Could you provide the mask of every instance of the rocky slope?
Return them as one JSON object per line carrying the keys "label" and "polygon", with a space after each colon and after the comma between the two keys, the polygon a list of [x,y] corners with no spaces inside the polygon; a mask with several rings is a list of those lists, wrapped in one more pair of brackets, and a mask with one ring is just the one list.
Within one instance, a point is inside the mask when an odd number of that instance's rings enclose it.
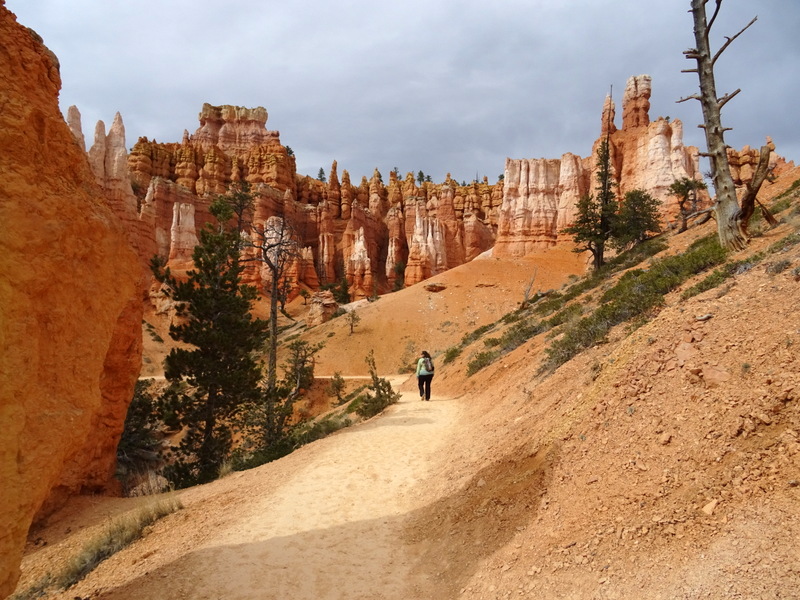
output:
{"label": "rocky slope", "polygon": [[141,360],[141,269],[120,225],[95,182],[85,155],[64,121],[56,103],[61,82],[57,60],[35,33],[21,26],[0,1],[0,77],[4,83],[0,95],[0,219],[3,229],[0,238],[0,286],[2,365],[0,392],[0,583],[0,597],[13,589],[27,532],[35,514],[58,504],[66,495],[107,490],[114,485],[115,450]]}

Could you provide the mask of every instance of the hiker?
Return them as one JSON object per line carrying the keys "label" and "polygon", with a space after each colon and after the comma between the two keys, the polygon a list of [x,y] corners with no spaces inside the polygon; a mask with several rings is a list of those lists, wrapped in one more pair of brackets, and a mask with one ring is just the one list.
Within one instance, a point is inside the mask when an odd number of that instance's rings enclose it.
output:
{"label": "hiker", "polygon": [[417,363],[416,372],[421,400],[426,401],[430,401],[431,389],[431,384],[434,374],[434,366],[430,355],[427,351],[423,350]]}

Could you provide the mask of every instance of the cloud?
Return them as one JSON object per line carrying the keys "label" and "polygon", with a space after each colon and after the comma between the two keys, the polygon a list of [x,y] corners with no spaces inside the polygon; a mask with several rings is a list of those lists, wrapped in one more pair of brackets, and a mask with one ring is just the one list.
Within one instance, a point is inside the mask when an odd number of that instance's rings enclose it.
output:
{"label": "cloud", "polygon": [[[586,156],[599,132],[603,100],[612,85],[621,121],[621,98],[627,77],[645,73],[653,76],[652,119],[660,115],[684,120],[686,143],[703,146],[699,103],[674,103],[697,90],[697,75],[680,73],[693,65],[681,55],[693,42],[688,0],[507,0],[501,3],[454,0],[431,2],[409,0],[402,5],[362,0],[276,2],[185,0],[99,3],[93,0],[6,0],[6,5],[22,23],[35,29],[58,56],[62,66],[62,110],[75,103],[82,112],[87,138],[98,118],[109,124],[117,110],[123,115],[130,147],[140,135],[161,141],[180,141],[184,128],[194,132],[202,103],[265,106],[270,116],[267,127],[281,131],[281,140],[296,152],[299,172],[315,176],[321,166],[328,172],[333,159],[357,181],[377,168],[384,174],[396,166],[403,172],[421,170],[441,182],[448,171],[459,181],[487,175],[492,181],[502,172],[505,157],[558,157],[567,151]],[[718,92],[743,89],[722,113],[731,146],[759,145],[772,134],[779,152],[790,159],[800,157],[800,138],[791,101],[798,96],[800,83],[793,75],[800,53],[795,37],[800,27],[800,4],[749,0],[725,0],[712,42],[717,46],[758,14],[758,22],[737,40],[718,62]]]}

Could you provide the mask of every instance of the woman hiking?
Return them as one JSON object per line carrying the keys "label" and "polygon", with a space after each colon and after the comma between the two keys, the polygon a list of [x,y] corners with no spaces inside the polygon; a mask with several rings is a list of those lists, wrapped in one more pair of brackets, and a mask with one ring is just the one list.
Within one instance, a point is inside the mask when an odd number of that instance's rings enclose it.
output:
{"label": "woman hiking", "polygon": [[416,372],[421,400],[426,401],[430,401],[431,391],[431,384],[434,374],[434,366],[430,355],[427,351],[423,350],[417,363]]}

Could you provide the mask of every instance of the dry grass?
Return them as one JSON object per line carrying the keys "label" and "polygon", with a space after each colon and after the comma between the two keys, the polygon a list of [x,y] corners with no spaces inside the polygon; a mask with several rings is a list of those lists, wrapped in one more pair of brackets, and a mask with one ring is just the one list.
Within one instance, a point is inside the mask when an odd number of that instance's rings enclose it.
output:
{"label": "dry grass", "polygon": [[161,518],[182,508],[181,502],[173,496],[166,497],[150,502],[112,520],[104,530],[85,544],[77,554],[70,559],[60,572],[47,574],[27,589],[18,592],[11,596],[9,600],[27,600],[40,597],[50,590],[65,590],[82,579],[102,562],[140,538],[147,527]]}

